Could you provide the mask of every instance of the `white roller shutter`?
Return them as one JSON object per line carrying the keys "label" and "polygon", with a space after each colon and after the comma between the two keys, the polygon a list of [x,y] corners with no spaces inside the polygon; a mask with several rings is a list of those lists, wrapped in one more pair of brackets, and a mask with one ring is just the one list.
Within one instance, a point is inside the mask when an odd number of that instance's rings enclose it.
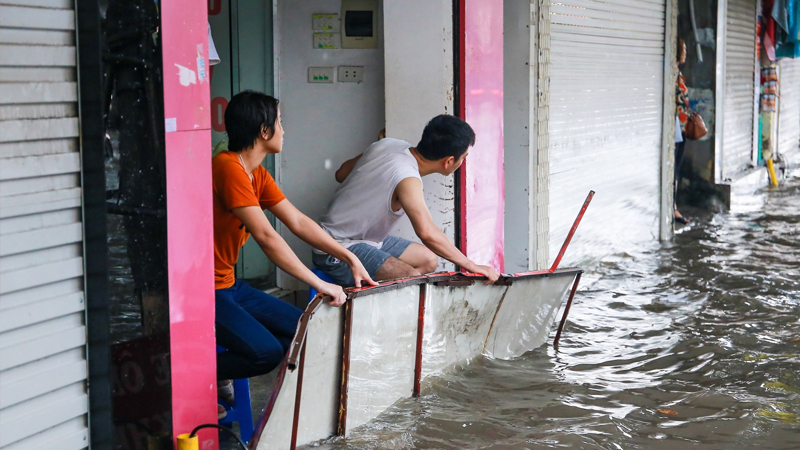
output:
{"label": "white roller shutter", "polygon": [[722,180],[733,178],[738,174],[751,166],[753,159],[754,137],[754,123],[756,103],[755,79],[756,61],[756,34],[757,4],[756,0],[726,0],[725,29],[723,46],[724,50],[724,73],[723,124],[721,144],[722,166]]}
{"label": "white roller shutter", "polygon": [[573,244],[563,263],[569,264],[593,255],[592,251],[623,239],[638,242],[657,239],[663,104],[664,90],[665,0],[565,0],[550,5],[550,41],[549,208],[549,246],[550,262],[555,257],[588,191],[595,190],[596,196],[583,221],[577,237],[583,244]]}
{"label": "white roller shutter", "polygon": [[67,450],[88,447],[86,334],[84,308],[81,191],[74,5],[70,0],[0,0],[0,176],[0,450],[57,448]]}
{"label": "white roller shutter", "polygon": [[779,152],[790,157],[796,154],[800,148],[800,59],[785,58],[780,61],[780,86],[778,144]]}

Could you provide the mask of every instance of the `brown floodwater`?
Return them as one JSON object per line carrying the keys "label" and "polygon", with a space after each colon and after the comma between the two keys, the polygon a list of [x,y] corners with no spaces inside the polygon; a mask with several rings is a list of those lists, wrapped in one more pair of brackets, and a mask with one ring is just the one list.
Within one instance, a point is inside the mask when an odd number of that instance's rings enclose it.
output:
{"label": "brown floodwater", "polygon": [[346,439],[335,438],[313,445],[323,449],[451,449],[474,448],[511,449],[575,448],[586,449],[800,449],[800,178],[794,177],[779,188],[735,197],[732,210],[714,213],[685,209],[694,222],[680,231],[672,244],[627,250],[589,266],[557,352],[549,343],[515,360],[505,361],[478,358],[446,375],[426,380],[421,398],[403,400]]}

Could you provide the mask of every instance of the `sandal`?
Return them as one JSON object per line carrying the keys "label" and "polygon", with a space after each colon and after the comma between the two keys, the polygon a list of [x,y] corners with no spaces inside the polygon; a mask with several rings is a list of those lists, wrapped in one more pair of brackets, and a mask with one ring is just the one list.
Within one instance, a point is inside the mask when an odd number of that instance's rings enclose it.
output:
{"label": "sandal", "polygon": [[227,412],[224,407],[220,404],[217,405],[218,416],[218,420],[222,420],[223,419],[227,416]]}

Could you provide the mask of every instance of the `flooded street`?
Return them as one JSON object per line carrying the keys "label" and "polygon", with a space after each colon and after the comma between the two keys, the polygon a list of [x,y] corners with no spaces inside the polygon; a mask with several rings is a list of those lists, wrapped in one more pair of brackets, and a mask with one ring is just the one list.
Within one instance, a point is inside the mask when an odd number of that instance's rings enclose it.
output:
{"label": "flooded street", "polygon": [[800,250],[800,178],[795,176],[779,189],[736,198],[731,211],[718,213],[684,210],[694,221],[668,246],[617,254],[588,269],[557,352],[552,347],[552,334],[548,344],[514,361],[480,359],[443,377],[425,380],[422,398],[404,400],[347,439],[335,438],[320,444],[323,449],[489,448],[500,449],[577,448],[596,449],[795,449],[800,448]]}

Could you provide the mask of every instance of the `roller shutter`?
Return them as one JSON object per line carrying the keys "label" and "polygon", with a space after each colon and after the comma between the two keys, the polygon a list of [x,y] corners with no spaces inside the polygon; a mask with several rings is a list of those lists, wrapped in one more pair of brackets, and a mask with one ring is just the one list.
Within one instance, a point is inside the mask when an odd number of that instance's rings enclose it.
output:
{"label": "roller shutter", "polygon": [[724,49],[724,87],[722,143],[722,180],[730,179],[750,167],[753,160],[754,136],[754,123],[756,103],[755,79],[756,61],[756,36],[757,4],[756,0],[728,0],[726,6],[726,15]]}
{"label": "roller shutter", "polygon": [[82,206],[77,92],[74,1],[69,0],[0,0],[0,170],[0,450],[59,448],[65,450],[86,448],[88,444],[86,335],[84,307]]}
{"label": "roller shutter", "polygon": [[550,4],[550,41],[549,208],[549,246],[550,262],[555,257],[588,191],[593,188],[597,194],[581,225],[577,239],[585,244],[572,245],[564,261],[567,265],[591,256],[592,250],[627,238],[638,242],[657,238],[660,165],[664,88],[665,2],[661,0],[567,0]]}
{"label": "roller shutter", "polygon": [[800,59],[791,59],[787,58],[780,61],[780,85],[778,147],[780,153],[790,157],[796,155],[800,147]]}

